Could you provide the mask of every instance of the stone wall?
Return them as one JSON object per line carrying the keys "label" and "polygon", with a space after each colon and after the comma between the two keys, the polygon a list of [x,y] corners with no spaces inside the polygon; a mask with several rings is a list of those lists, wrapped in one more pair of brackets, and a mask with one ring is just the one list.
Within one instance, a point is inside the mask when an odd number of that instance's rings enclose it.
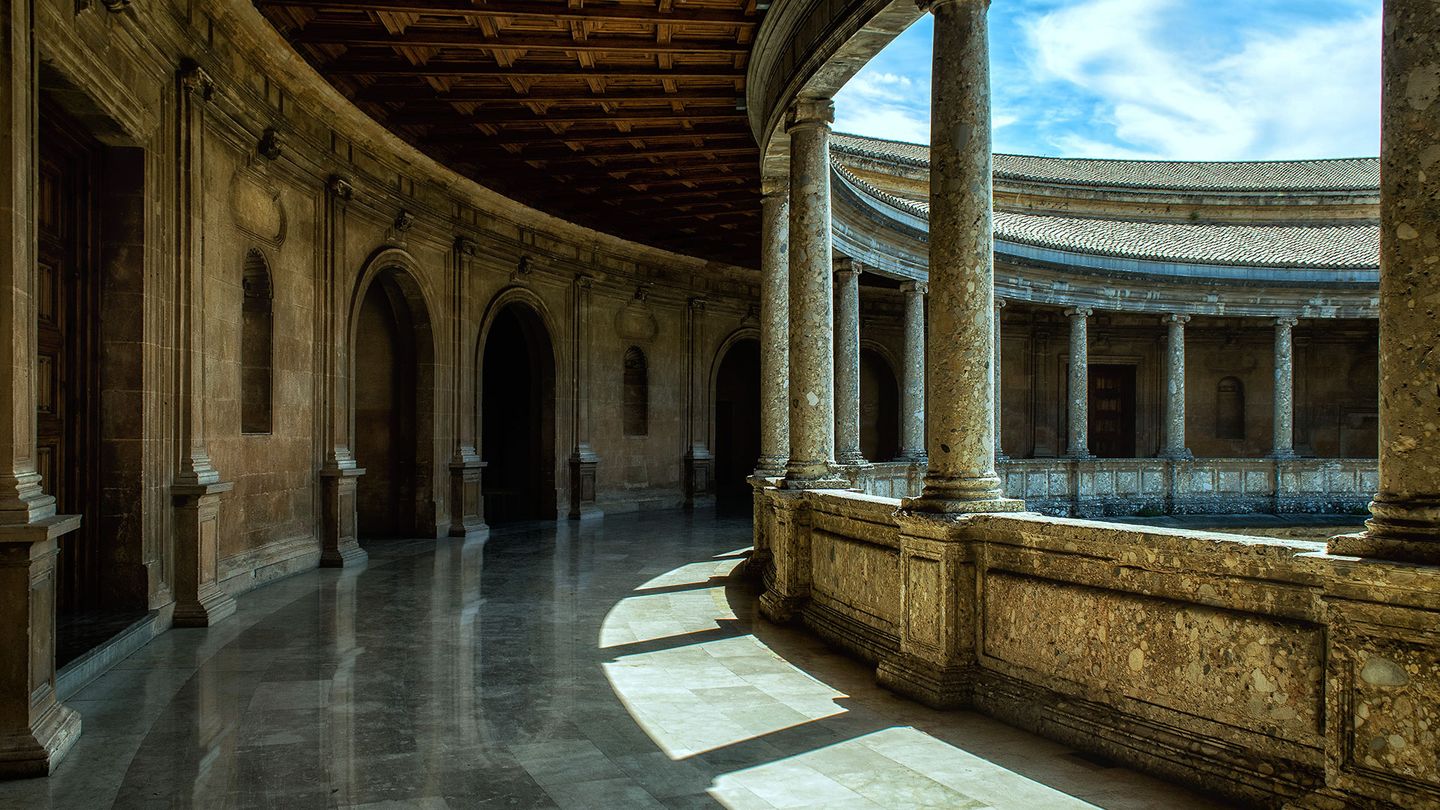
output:
{"label": "stone wall", "polygon": [[945,521],[909,519],[894,500],[834,491],[790,492],[771,489],[759,492],[773,559],[761,603],[768,617],[802,622],[834,645],[875,663],[880,682],[929,703],[968,706],[1076,747],[1246,802],[1306,806],[1440,806],[1440,773],[1434,766],[1435,724],[1440,715],[1440,636],[1433,631],[1440,617],[1440,575],[1422,568],[1327,555],[1321,543],[1266,540],[1021,515],[978,515]]}
{"label": "stone wall", "polygon": [[[451,462],[464,446],[476,444],[476,397],[456,387],[475,385],[487,311],[501,296],[520,294],[541,313],[550,334],[556,365],[555,494],[562,516],[571,493],[569,458],[577,440],[576,403],[589,403],[588,443],[599,457],[594,500],[602,510],[680,506],[685,427],[693,407],[702,442],[708,441],[706,401],[687,399],[687,360],[708,371],[724,341],[743,326],[756,292],[754,274],[616,239],[521,206],[453,174],[379,127],[315,75],[248,2],[225,0],[131,4],[121,12],[68,0],[38,0],[35,25],[43,98],[77,119],[122,160],[108,161],[101,192],[113,211],[116,201],[141,200],[123,219],[125,234],[106,233],[105,350],[98,355],[113,446],[105,448],[106,527],[150,608],[163,609],[172,599],[175,546],[170,491],[177,465],[176,407],[184,320],[177,310],[177,228],[188,216],[200,237],[196,345],[201,348],[196,404],[210,460],[231,489],[220,494],[213,552],[219,583],[231,594],[317,562],[326,525],[321,471],[350,441],[354,375],[366,358],[353,356],[355,317],[364,294],[379,276],[397,272],[416,337],[421,469],[415,470],[418,523],[427,532],[445,533],[461,510],[451,486]],[[241,432],[242,271],[252,250],[263,257],[272,281],[272,422],[270,432]],[[649,358],[650,434],[625,437],[619,420],[624,351],[640,346]],[[182,138],[181,94],[195,88],[200,127],[193,142]],[[708,314],[693,346],[686,341],[686,307],[696,298],[708,301]],[[577,320],[576,278],[591,286],[585,321]],[[180,212],[177,194],[188,183],[201,191],[194,208]],[[180,151],[188,142],[197,150],[192,161]],[[579,376],[577,346],[589,365]]]}

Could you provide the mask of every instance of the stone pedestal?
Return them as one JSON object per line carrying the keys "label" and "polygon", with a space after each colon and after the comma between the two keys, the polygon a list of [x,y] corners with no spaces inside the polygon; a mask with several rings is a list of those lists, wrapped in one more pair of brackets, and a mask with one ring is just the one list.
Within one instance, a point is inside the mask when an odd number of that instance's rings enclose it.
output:
{"label": "stone pedestal", "polygon": [[713,473],[713,459],[704,447],[692,448],[684,457],[682,461],[684,469],[684,482],[686,498],[685,506],[690,509],[705,508],[714,505]]}
{"label": "stone pedestal", "polygon": [[1088,318],[1092,313],[1091,308],[1072,308],[1064,311],[1070,320],[1068,391],[1068,456],[1077,459],[1088,459],[1092,457],[1088,450]]}
{"label": "stone pedestal", "polygon": [[991,125],[986,0],[942,0],[929,5],[935,19],[930,190],[929,333],[927,347],[926,401],[928,469],[921,497],[902,502],[903,511],[953,514],[1023,509],[1023,503],[1005,497],[995,466],[994,283],[993,262]]}
{"label": "stone pedestal", "polygon": [[175,509],[175,538],[176,556],[174,625],[181,627],[211,627],[235,612],[234,598],[221,589],[218,580],[218,519],[221,495],[233,489],[233,482],[217,482],[208,484],[178,485],[172,487]]}
{"label": "stone pedestal", "polygon": [[877,666],[876,679],[883,686],[934,708],[952,708],[967,705],[971,698],[975,660],[974,639],[970,632],[976,608],[975,579],[970,545],[960,540],[960,523],[945,516],[901,513],[900,518],[900,576],[901,594],[900,647],[898,654],[882,659]]}
{"label": "stone pedestal", "polygon": [[356,491],[358,478],[365,473],[365,468],[351,467],[347,468],[325,470],[321,472],[323,497],[322,510],[322,529],[320,566],[340,568],[362,565],[368,560],[368,554],[358,545]]}
{"label": "stone pedestal", "polygon": [[482,487],[482,475],[487,463],[480,460],[478,456],[466,456],[452,461],[450,465],[450,511],[449,537],[479,538],[488,534],[488,527],[483,518],[484,506]]}
{"label": "stone pedestal", "polygon": [[597,483],[596,478],[599,457],[590,450],[588,444],[578,448],[569,459],[571,500],[568,515],[569,519],[601,519],[605,513],[596,504]]}
{"label": "stone pedestal", "polygon": [[1293,328],[1297,323],[1296,318],[1277,318],[1275,322],[1273,428],[1272,458],[1281,459],[1295,459],[1293,432]]}
{"label": "stone pedestal", "polygon": [[789,195],[788,182],[778,179],[765,180],[762,201],[761,292],[760,308],[761,352],[761,454],[756,471],[757,476],[782,476],[789,453],[788,376],[789,350],[788,239]]}
{"label": "stone pedestal", "polygon": [[1164,458],[1183,460],[1194,458],[1186,446],[1185,431],[1186,407],[1185,362],[1185,325],[1191,318],[1187,315],[1170,315],[1165,318],[1167,333],[1165,384],[1165,396],[1164,443],[1160,456]]}
{"label": "stone pedestal", "polygon": [[1337,553],[1440,565],[1440,384],[1440,319],[1436,318],[1434,301],[1440,293],[1440,124],[1440,14],[1433,0],[1385,0],[1383,14],[1381,187],[1379,488],[1370,507],[1372,515],[1363,534],[1332,539],[1329,549]]}
{"label": "stone pedestal", "polygon": [[804,492],[792,489],[773,489],[765,491],[767,515],[765,519],[771,556],[770,577],[765,591],[759,599],[759,610],[767,620],[779,624],[787,624],[797,620],[804,605],[809,599],[811,582],[810,541],[810,514],[806,506]]}
{"label": "stone pedestal", "polygon": [[55,686],[55,645],[56,597],[55,564],[59,537],[80,527],[80,516],[53,516],[26,525],[0,527],[0,652],[0,747],[0,778],[44,776],[52,772],[77,739],[81,729],[81,716],[58,701]]}

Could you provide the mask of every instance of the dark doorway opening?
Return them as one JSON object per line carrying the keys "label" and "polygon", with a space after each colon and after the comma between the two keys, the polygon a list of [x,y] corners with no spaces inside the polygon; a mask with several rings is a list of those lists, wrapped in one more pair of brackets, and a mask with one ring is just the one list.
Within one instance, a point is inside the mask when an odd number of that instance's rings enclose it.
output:
{"label": "dark doorway opening", "polygon": [[[140,389],[135,379],[119,379],[115,369],[102,380],[102,357],[113,357],[121,369],[141,370],[135,351],[113,350],[114,332],[133,331],[140,323],[138,316],[124,319],[110,313],[108,331],[102,327],[101,293],[107,287],[102,268],[110,259],[111,243],[120,238],[110,219],[134,214],[134,206],[114,205],[107,216],[107,157],[114,165],[109,171],[127,181],[129,150],[105,148],[48,96],[43,96],[40,108],[38,184],[36,190],[38,249],[36,260],[37,367],[36,388],[37,468],[47,492],[55,496],[57,513],[82,515],[81,528],[60,538],[56,567],[56,665],[61,668],[109,640],[146,614],[145,586],[133,555],[127,555],[114,528],[124,510],[133,510],[138,494],[123,485],[134,455],[112,451],[109,477],[101,473],[104,442],[138,433],[141,407],[128,399],[115,410],[135,409],[122,420],[117,412],[102,426],[99,403],[104,387]],[[138,347],[140,337],[129,338]]]}
{"label": "dark doorway opening", "polygon": [[427,516],[423,507],[430,502],[428,453],[430,390],[429,324],[423,309],[410,300],[419,294],[405,289],[402,269],[382,270],[370,284],[358,312],[354,346],[355,391],[354,398],[355,459],[366,471],[357,484],[358,534],[361,538],[434,536],[433,511]]}
{"label": "dark doorway opening", "polygon": [[485,339],[482,361],[482,454],[488,465],[483,474],[485,518],[489,525],[528,520],[555,520],[556,514],[555,459],[555,364],[551,338],[539,314],[525,304],[509,303],[496,314]]}
{"label": "dark doorway opening", "polygon": [[894,460],[900,452],[899,386],[891,366],[881,354],[875,350],[862,348],[860,356],[860,441],[862,453],[870,462],[886,462]]}
{"label": "dark doorway opening", "polygon": [[747,479],[754,470],[760,455],[760,344],[752,338],[736,341],[727,351],[717,371],[715,386],[715,446],[713,451],[717,508],[723,511],[749,511],[752,501],[752,490]]}
{"label": "dark doorway opening", "polygon": [[1088,438],[1090,453],[1099,458],[1134,458],[1136,449],[1136,367],[1132,365],[1108,364],[1091,364],[1089,368],[1089,401]]}

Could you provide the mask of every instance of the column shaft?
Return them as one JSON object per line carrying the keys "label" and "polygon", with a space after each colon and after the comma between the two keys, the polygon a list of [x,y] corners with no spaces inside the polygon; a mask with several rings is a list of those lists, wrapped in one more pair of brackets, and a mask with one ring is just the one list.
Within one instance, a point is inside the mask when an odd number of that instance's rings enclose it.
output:
{"label": "column shaft", "polygon": [[860,380],[859,289],[860,265],[847,258],[836,259],[837,312],[835,341],[836,426],[837,459],[840,463],[850,465],[867,463],[860,448]]}
{"label": "column shaft", "polygon": [[785,484],[788,489],[843,486],[830,469],[834,461],[834,382],[832,272],[829,172],[829,135],[834,106],[827,100],[801,100],[792,111],[789,132],[791,138],[789,296],[790,457],[787,462]]}
{"label": "column shaft", "polygon": [[1021,509],[1020,502],[1004,499],[1000,480],[995,470],[993,345],[994,339],[991,120],[986,0],[944,0],[931,6],[934,19],[929,247],[930,331],[927,347],[926,419],[929,464],[921,497],[906,502],[906,508],[918,512],[964,512]]}
{"label": "column shaft", "polygon": [[761,455],[756,473],[769,476],[783,475],[789,454],[788,369],[789,345],[788,328],[789,194],[788,183],[781,180],[767,181],[762,202],[762,235],[760,324],[761,334]]}
{"label": "column shaft", "polygon": [[569,461],[571,477],[569,518],[578,519],[604,516],[596,505],[598,457],[590,446],[590,405],[592,397],[589,382],[591,336],[590,331],[590,300],[594,277],[582,274],[576,276],[572,286],[572,360],[573,364],[572,401],[572,428],[573,444]]}
{"label": "column shaft", "polygon": [[1185,325],[1190,319],[1189,315],[1173,315],[1166,316],[1167,336],[1165,385],[1166,390],[1163,457],[1175,459],[1187,459],[1193,456],[1186,447],[1185,430],[1186,406],[1185,365]]}
{"label": "column shaft", "polygon": [[1379,449],[1379,488],[1370,507],[1372,515],[1364,534],[1331,540],[1332,551],[1440,565],[1440,419],[1440,357],[1440,325],[1433,303],[1440,287],[1440,126],[1440,94],[1435,86],[1440,73],[1440,14],[1433,0],[1385,0],[1383,11],[1382,67],[1381,234],[1379,329],[1380,354]]}
{"label": "column shaft", "polygon": [[928,286],[919,282],[908,282],[901,285],[905,295],[903,330],[904,338],[902,368],[903,386],[901,394],[902,424],[902,459],[923,464],[926,460],[925,439],[925,297]]}
{"label": "column shaft", "polygon": [[1092,309],[1083,307],[1065,310],[1070,319],[1070,345],[1068,407],[1068,453],[1070,457],[1083,459],[1091,457],[1088,448],[1088,318],[1092,313]]}
{"label": "column shaft", "polygon": [[1278,318],[1275,322],[1273,420],[1272,455],[1276,458],[1285,459],[1294,458],[1293,439],[1293,328],[1297,322],[1295,318]]}
{"label": "column shaft", "polygon": [[993,370],[994,384],[994,424],[995,458],[1000,459],[1005,459],[1002,437],[1003,411],[1002,386],[1002,351],[1001,312],[1006,305],[1005,299],[995,298],[994,303],[994,336],[993,340],[994,350]]}

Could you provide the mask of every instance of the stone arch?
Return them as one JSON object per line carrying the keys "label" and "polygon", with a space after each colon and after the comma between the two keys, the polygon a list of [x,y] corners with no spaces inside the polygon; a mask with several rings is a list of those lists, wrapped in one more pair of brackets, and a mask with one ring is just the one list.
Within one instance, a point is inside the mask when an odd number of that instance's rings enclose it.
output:
{"label": "stone arch", "polygon": [[246,253],[242,269],[242,300],[240,354],[241,432],[247,434],[267,434],[272,432],[273,374],[273,305],[274,289],[273,278],[268,261],[260,250],[252,247]]}
{"label": "stone arch", "polygon": [[[419,264],[406,250],[383,247],[367,260],[356,282],[347,324],[348,434],[358,465],[368,470],[357,484],[357,501],[360,505],[359,531],[360,535],[393,534],[433,537],[437,534],[437,497],[435,465],[437,438],[437,347],[431,300],[423,285]],[[379,370],[369,355],[363,368],[358,362],[361,342],[372,343],[380,338],[371,327],[388,315],[395,361],[392,367]],[[360,401],[386,384],[391,386],[395,411],[388,425],[366,425],[367,430],[357,430],[357,420],[380,419],[379,413],[361,413]],[[387,449],[384,470],[370,468],[375,459],[366,460],[366,445],[375,442],[374,453],[383,437],[392,442]],[[395,509],[393,524],[377,524],[382,509]],[[384,381],[371,375],[390,374]]]}
{"label": "stone arch", "polygon": [[647,436],[649,432],[649,367],[647,355],[640,347],[633,345],[626,349],[623,358],[623,402],[623,432],[625,436],[640,437]]}
{"label": "stone arch", "polygon": [[[760,428],[759,367],[760,333],[757,327],[745,326],[735,330],[720,343],[713,357],[708,380],[706,409],[709,445],[713,459],[714,489],[718,502],[743,499],[749,490],[745,479],[753,470],[760,454]],[[745,372],[748,367],[736,368],[734,363],[747,364],[752,352],[754,369],[753,378]]]}
{"label": "stone arch", "polygon": [[1215,435],[1217,439],[1228,440],[1244,440],[1246,436],[1245,411],[1245,394],[1243,382],[1236,376],[1226,376],[1217,381],[1215,400]]}
{"label": "stone arch", "polygon": [[[510,287],[497,294],[485,308],[475,342],[475,429],[477,451],[486,463],[483,476],[485,522],[492,524],[525,519],[554,519],[557,514],[557,371],[561,361],[553,317],[541,298],[525,287]],[[530,419],[527,431],[501,431],[507,412],[512,419]],[[508,392],[486,384],[487,377],[506,377]],[[493,339],[507,342],[509,354],[491,345]],[[523,356],[523,364],[512,364]]]}
{"label": "stone arch", "polygon": [[889,462],[899,457],[901,450],[900,423],[900,403],[902,379],[897,361],[892,352],[882,344],[871,340],[862,340],[860,347],[860,428],[861,450],[866,459],[872,462]]}

